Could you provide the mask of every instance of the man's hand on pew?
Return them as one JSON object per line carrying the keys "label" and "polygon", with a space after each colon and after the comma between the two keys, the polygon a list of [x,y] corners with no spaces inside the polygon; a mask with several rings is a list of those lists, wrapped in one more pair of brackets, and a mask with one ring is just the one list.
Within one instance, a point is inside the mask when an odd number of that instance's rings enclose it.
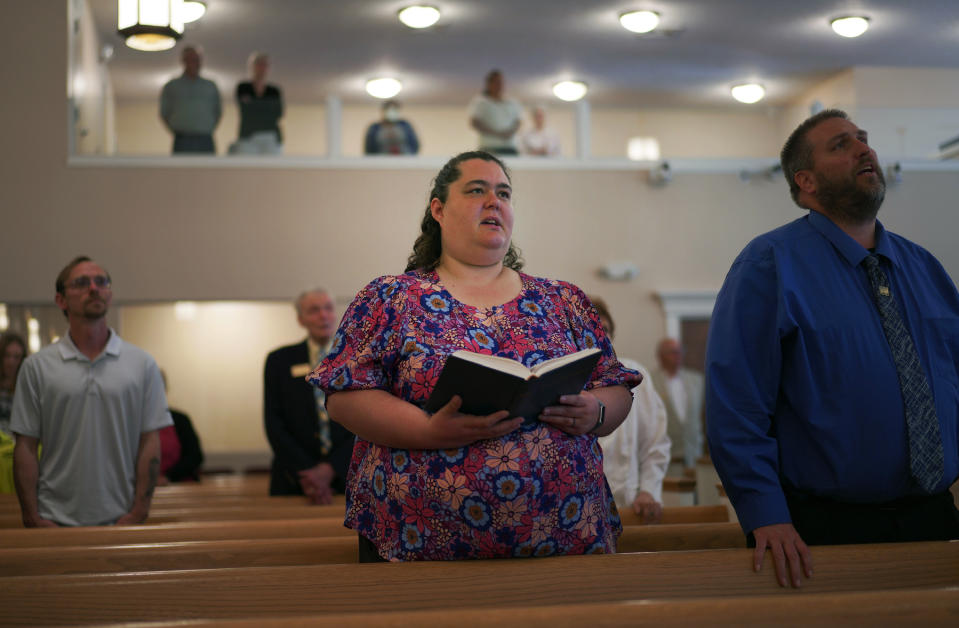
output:
{"label": "man's hand on pew", "polygon": [[758,527],[752,532],[756,542],[754,553],[754,571],[759,572],[762,567],[765,551],[768,546],[772,555],[778,583],[782,588],[787,586],[787,569],[793,587],[797,588],[801,587],[801,572],[807,578],[812,577],[812,557],[809,549],[791,523],[785,523]]}
{"label": "man's hand on pew", "polygon": [[29,517],[24,516],[22,520],[25,528],[59,527],[60,527],[56,522],[43,518],[38,515],[33,517]]}
{"label": "man's hand on pew", "polygon": [[321,462],[315,466],[298,472],[301,485],[305,494],[310,497],[313,503],[319,505],[333,504],[333,493],[331,485],[335,475],[334,469],[329,463]]}
{"label": "man's hand on pew", "polygon": [[640,517],[647,523],[658,523],[662,521],[663,511],[662,504],[658,503],[650,493],[646,491],[640,491],[636,497],[632,505],[634,513]]}
{"label": "man's hand on pew", "polygon": [[143,523],[146,519],[149,513],[150,512],[136,505],[130,511],[119,518],[114,524],[118,526],[129,525],[137,525]]}

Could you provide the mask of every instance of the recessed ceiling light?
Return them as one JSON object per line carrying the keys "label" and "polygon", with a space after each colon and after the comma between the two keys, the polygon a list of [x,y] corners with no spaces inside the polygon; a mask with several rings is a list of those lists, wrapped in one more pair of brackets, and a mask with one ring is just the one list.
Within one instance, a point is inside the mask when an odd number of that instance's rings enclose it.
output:
{"label": "recessed ceiling light", "polygon": [[731,89],[731,93],[734,99],[745,104],[752,104],[762,100],[765,94],[765,90],[762,85],[754,83],[735,85]]}
{"label": "recessed ceiling light", "polygon": [[366,84],[366,90],[368,94],[376,98],[383,99],[391,98],[397,95],[402,89],[402,85],[400,81],[393,78],[386,77],[368,80]]}
{"label": "recessed ceiling light", "polygon": [[854,38],[863,34],[869,28],[869,18],[858,16],[847,16],[832,20],[831,25],[834,32],[841,36],[849,38]]}
{"label": "recessed ceiling light", "polygon": [[184,23],[190,23],[198,20],[203,17],[207,9],[206,2],[199,0],[183,0],[181,7],[181,15]]}
{"label": "recessed ceiling light", "polygon": [[586,94],[588,90],[587,85],[582,81],[563,81],[556,83],[553,87],[553,92],[556,97],[562,100],[569,102],[577,101],[583,98]]}
{"label": "recessed ceiling light", "polygon": [[435,24],[440,18],[440,12],[436,7],[425,5],[413,5],[401,9],[398,14],[399,20],[405,25],[411,28],[418,29],[427,28]]}
{"label": "recessed ceiling light", "polygon": [[659,23],[660,17],[657,12],[644,10],[632,11],[622,13],[619,18],[622,26],[629,31],[640,34],[649,32],[655,29]]}

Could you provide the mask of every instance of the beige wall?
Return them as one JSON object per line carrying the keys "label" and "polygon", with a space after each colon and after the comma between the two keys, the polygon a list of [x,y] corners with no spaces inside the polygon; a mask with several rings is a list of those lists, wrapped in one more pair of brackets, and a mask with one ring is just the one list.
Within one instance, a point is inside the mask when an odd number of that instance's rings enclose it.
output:
{"label": "beige wall", "polygon": [[268,451],[268,445],[262,423],[262,374],[266,354],[276,347],[301,340],[305,335],[296,323],[294,311],[290,302],[220,302],[196,304],[195,316],[185,319],[178,317],[174,304],[129,305],[121,308],[120,327],[124,338],[148,351],[156,360],[167,376],[169,405],[190,415],[206,453]]}

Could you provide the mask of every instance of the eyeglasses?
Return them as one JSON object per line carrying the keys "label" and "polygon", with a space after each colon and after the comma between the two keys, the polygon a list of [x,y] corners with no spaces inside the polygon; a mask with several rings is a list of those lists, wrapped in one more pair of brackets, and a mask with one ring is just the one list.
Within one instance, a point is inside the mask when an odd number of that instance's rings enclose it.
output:
{"label": "eyeglasses", "polygon": [[111,280],[108,276],[102,275],[95,276],[80,276],[66,283],[66,288],[71,289],[84,290],[89,288],[91,283],[99,289],[107,289],[111,287]]}

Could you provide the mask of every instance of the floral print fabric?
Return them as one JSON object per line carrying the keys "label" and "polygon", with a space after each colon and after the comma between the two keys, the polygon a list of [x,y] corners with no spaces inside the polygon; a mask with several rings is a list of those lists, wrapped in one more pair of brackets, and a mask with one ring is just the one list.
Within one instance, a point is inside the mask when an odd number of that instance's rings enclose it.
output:
{"label": "floral print fabric", "polygon": [[[602,469],[602,453],[594,435],[575,437],[537,421],[498,439],[484,440],[453,450],[408,450],[388,448],[357,438],[348,477],[346,525],[370,539],[384,558],[427,560],[614,552],[621,524]],[[308,378],[329,395],[346,390],[381,389],[423,408],[450,352],[462,349],[512,358],[528,366],[595,345],[604,352],[586,388],[621,385],[631,388],[640,382],[639,374],[620,365],[587,298],[575,285],[521,274],[523,287],[517,298],[485,311],[458,302],[443,288],[434,272],[413,272],[402,275],[381,277],[362,289],[348,309],[335,336],[330,354]]]}

